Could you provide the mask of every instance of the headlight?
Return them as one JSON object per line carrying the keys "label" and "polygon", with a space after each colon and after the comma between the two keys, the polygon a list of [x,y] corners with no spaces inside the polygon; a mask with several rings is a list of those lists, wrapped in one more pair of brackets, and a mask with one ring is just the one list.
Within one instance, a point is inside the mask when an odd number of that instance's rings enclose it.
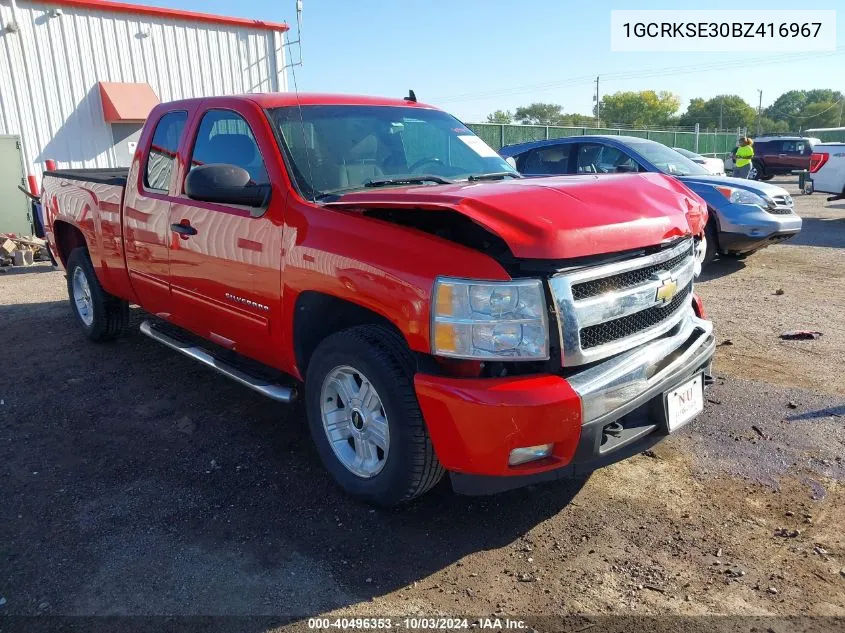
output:
{"label": "headlight", "polygon": [[549,358],[549,343],[547,314],[544,291],[541,280],[525,280],[506,282],[483,282],[444,278],[437,278],[433,292],[431,347],[434,355],[468,359],[545,360]]}
{"label": "headlight", "polygon": [[759,206],[763,208],[768,207],[768,203],[765,198],[757,194],[743,189],[739,189],[731,187],[717,187],[715,188],[732,203],[741,204],[749,204]]}

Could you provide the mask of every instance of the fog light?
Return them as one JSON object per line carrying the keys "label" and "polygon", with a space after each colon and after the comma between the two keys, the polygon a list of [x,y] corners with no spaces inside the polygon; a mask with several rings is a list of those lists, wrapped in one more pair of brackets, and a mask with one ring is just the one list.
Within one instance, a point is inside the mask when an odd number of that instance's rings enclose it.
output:
{"label": "fog light", "polygon": [[511,451],[508,461],[509,465],[513,466],[541,459],[548,457],[551,453],[553,448],[553,444],[544,444],[540,445],[518,448]]}

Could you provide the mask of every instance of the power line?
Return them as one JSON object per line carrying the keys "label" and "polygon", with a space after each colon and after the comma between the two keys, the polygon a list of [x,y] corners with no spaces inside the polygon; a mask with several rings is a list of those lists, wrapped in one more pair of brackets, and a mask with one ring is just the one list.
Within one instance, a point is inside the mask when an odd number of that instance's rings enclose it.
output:
{"label": "power line", "polygon": [[[702,73],[728,69],[786,63],[839,55],[845,53],[845,46],[839,46],[836,50],[822,53],[818,52],[746,59],[731,60],[715,65],[711,62],[695,65],[685,65],[638,71],[623,71],[601,74],[602,80],[627,79],[672,76],[681,74]],[[595,82],[594,76],[585,75],[561,80],[503,88],[487,91],[455,94],[439,98],[435,97],[428,99],[440,103],[477,100],[503,96],[509,96],[566,86],[584,85]]]}
{"label": "power line", "polygon": [[[844,98],[834,103],[829,107],[817,113],[807,116],[802,116],[794,115],[777,111],[771,112],[774,114],[778,114],[782,116],[797,119],[809,119],[814,118],[836,107],[845,102],[845,98]],[[769,110],[767,110],[766,114],[770,114]]]}

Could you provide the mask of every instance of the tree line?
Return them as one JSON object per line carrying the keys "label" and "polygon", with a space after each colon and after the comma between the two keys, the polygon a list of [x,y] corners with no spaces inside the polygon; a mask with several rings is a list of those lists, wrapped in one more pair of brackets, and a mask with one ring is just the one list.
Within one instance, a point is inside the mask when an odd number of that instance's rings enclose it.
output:
{"label": "tree line", "polygon": [[678,96],[666,91],[622,91],[602,97],[599,109],[594,107],[591,115],[566,113],[562,105],[540,102],[516,108],[513,112],[506,110],[497,110],[487,116],[487,122],[569,126],[594,126],[598,119],[604,128],[619,125],[636,127],[679,126],[693,127],[697,124],[703,129],[726,129],[747,128],[754,133],[759,128],[762,133],[785,133],[819,127],[837,127],[843,125],[843,107],[845,99],[842,92],[826,89],[788,91],[779,96],[772,104],[759,112],[738,95],[719,95],[710,99],[696,98],[691,100],[685,112],[679,113],[681,101]]}

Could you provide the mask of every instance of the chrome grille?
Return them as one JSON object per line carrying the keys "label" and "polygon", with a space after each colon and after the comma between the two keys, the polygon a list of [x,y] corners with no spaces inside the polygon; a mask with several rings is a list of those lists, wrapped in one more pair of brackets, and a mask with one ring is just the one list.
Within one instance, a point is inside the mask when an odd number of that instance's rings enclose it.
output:
{"label": "chrome grille", "polygon": [[682,263],[687,256],[686,252],[682,253],[671,260],[643,268],[622,273],[608,277],[577,284],[572,287],[572,293],[575,300],[585,299],[602,294],[632,287],[648,282],[653,274],[666,270],[670,270]]}
{"label": "chrome grille", "polygon": [[608,264],[561,273],[551,278],[550,285],[558,316],[562,346],[562,361],[565,366],[576,366],[600,360],[638,346],[666,333],[692,312],[690,298],[695,268],[693,239],[686,238],[656,253]]}
{"label": "chrome grille", "polygon": [[788,215],[794,213],[794,202],[790,195],[785,195],[773,196],[774,206],[769,206],[766,210],[770,213],[780,215]]}
{"label": "chrome grille", "polygon": [[600,324],[583,328],[580,333],[581,349],[587,349],[628,337],[650,328],[673,315],[676,311],[688,301],[693,285],[689,284],[675,296],[666,306],[660,305],[620,318]]}

